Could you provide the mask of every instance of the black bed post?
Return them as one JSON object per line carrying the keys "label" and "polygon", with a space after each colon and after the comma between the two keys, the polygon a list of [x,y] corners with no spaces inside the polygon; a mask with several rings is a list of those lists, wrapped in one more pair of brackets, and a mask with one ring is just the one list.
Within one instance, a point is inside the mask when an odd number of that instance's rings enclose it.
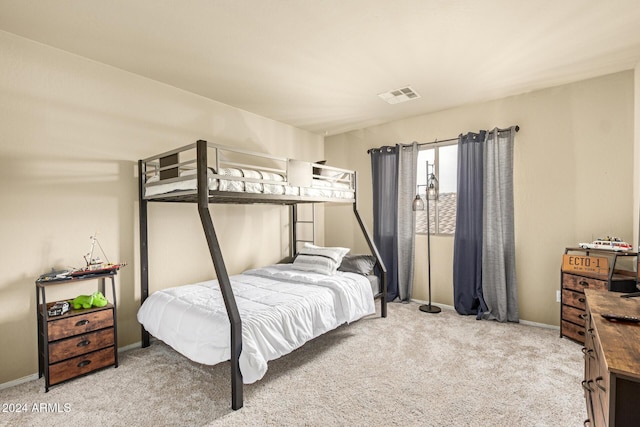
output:
{"label": "black bed post", "polygon": [[242,331],[241,320],[232,289],[220,247],[209,210],[207,170],[207,141],[197,140],[197,177],[198,199],[198,209],[201,220],[223,298],[230,323],[231,345],[231,359],[232,409],[237,410],[243,406],[243,383],[239,363],[239,359],[242,348]]}
{"label": "black bed post", "polygon": [[292,226],[290,236],[290,248],[291,260],[296,256],[297,250],[297,205],[292,203],[291,208],[291,213],[292,223],[291,221]]}
{"label": "black bed post", "polygon": [[387,316],[387,271],[381,256],[370,233],[362,220],[358,211],[357,185],[357,173],[354,171],[354,190],[355,188],[354,197],[353,210],[359,225],[365,238],[370,250],[375,257],[382,276],[381,314],[381,317],[386,318]]}
{"label": "black bed post", "polygon": [[[139,160],[138,164],[139,184],[139,217],[140,251],[141,297],[141,305],[147,299],[148,295],[148,241],[147,206],[147,202],[144,197],[144,188],[146,168],[143,161]],[[150,346],[150,335],[141,325],[141,332],[142,348]]]}

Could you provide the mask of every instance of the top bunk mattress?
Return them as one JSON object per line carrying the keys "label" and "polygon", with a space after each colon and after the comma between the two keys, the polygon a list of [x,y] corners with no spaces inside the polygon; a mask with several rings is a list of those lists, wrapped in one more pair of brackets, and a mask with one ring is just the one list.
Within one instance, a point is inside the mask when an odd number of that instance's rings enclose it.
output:
{"label": "top bunk mattress", "polygon": [[[354,192],[347,183],[318,179],[313,179],[310,187],[301,187],[288,185],[283,175],[259,170],[232,168],[222,168],[217,174],[208,168],[207,183],[209,191],[217,191],[272,195],[296,196],[341,199],[354,199]],[[145,198],[152,199],[158,196],[165,196],[175,192],[197,191],[196,169],[182,172],[179,176],[187,179],[176,181],[162,182],[158,175],[150,177],[145,188]],[[241,179],[250,177],[251,181]],[[232,177],[232,179],[225,179],[221,177]]]}
{"label": "top bunk mattress", "polygon": [[[296,270],[289,264],[279,264],[249,271],[230,277],[242,322],[242,350],[239,361],[244,383],[252,383],[262,378],[267,370],[267,362],[290,352],[312,339],[345,323],[350,323],[375,312],[373,293],[368,279],[359,273],[339,272],[332,276]],[[138,311],[138,320],[150,334],[166,343],[195,362],[212,365],[230,359],[230,326],[222,294],[216,280],[157,291],[149,296]]]}
{"label": "top bunk mattress", "polygon": [[269,202],[288,203],[322,201],[355,202],[355,171],[325,165],[323,161],[315,163],[280,157],[213,144],[205,141],[199,141],[193,144],[140,161],[141,194],[145,200],[156,201],[197,201],[198,185],[198,166],[204,171],[206,166],[206,178],[202,176],[202,182],[206,182],[209,201],[215,203]]}

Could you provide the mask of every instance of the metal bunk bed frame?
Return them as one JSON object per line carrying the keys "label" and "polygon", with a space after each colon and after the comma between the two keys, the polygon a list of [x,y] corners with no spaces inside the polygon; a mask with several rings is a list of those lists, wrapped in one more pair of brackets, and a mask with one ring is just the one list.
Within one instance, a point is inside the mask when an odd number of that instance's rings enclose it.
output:
{"label": "metal bunk bed frame", "polygon": [[[141,284],[141,305],[149,295],[148,256],[148,235],[147,202],[152,201],[175,202],[197,202],[199,215],[202,223],[210,254],[223,297],[230,324],[231,342],[231,387],[232,409],[237,410],[243,406],[243,383],[239,363],[239,359],[242,348],[242,323],[209,208],[209,203],[233,203],[238,204],[257,203],[284,204],[292,207],[292,218],[296,217],[295,206],[300,203],[332,202],[345,203],[338,200],[326,199],[321,197],[264,195],[208,190],[208,167],[207,148],[225,148],[199,139],[195,144],[196,154],[197,199],[190,197],[182,197],[174,199],[170,196],[152,199],[145,198],[146,165],[148,161],[174,155],[175,163],[167,166],[161,166],[160,170],[168,170],[179,166],[177,154],[187,148],[192,148],[194,144],[184,147],[138,162],[139,182],[139,201]],[[358,210],[357,189],[357,177],[354,171],[354,197],[352,202],[354,214],[370,250],[376,261],[381,277],[382,291],[375,297],[381,299],[381,317],[387,318],[387,272],[382,259],[369,231],[363,222]],[[150,335],[142,326],[142,347],[148,347],[150,343]],[[295,223],[289,236],[292,241],[291,252],[295,256]],[[234,149],[236,151],[246,154],[265,155]]]}

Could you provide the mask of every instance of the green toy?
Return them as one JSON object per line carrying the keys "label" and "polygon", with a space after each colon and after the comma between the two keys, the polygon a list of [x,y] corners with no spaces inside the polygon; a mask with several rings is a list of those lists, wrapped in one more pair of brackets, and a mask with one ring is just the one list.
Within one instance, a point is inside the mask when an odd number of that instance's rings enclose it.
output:
{"label": "green toy", "polygon": [[86,308],[97,307],[103,307],[107,305],[108,301],[102,293],[98,291],[93,293],[92,295],[81,295],[70,301],[74,309]]}

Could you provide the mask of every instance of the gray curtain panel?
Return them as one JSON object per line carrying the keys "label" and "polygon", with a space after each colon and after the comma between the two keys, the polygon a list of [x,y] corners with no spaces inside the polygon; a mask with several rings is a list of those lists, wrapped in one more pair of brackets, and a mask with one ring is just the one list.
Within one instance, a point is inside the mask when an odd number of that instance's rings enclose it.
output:
{"label": "gray curtain panel", "polygon": [[519,322],[515,261],[514,202],[513,197],[513,148],[515,127],[501,132],[496,128],[489,133],[484,145],[484,170],[483,189],[484,197],[483,220],[482,269],[482,294],[487,307],[481,318],[502,321]]}
{"label": "gray curtain panel", "polygon": [[396,236],[397,228],[397,204],[398,196],[397,191],[398,187],[396,147],[384,147],[370,150],[372,170],[373,198],[373,238],[387,271],[387,301],[393,301],[399,296],[397,271],[398,267],[397,242]]}
{"label": "gray curtain panel", "polygon": [[398,178],[397,227],[397,247],[398,259],[397,263],[398,289],[398,296],[401,301],[408,302],[412,294],[413,284],[415,237],[415,215],[412,209],[412,204],[416,194],[418,145],[415,141],[413,144],[401,146],[397,144]]}
{"label": "gray curtain panel", "polygon": [[414,246],[415,240],[415,218],[412,208],[412,203],[416,189],[416,175],[418,147],[416,143],[408,145],[397,145],[393,147],[386,146],[370,150],[372,167],[374,224],[373,231],[374,239],[387,270],[387,301],[393,301],[399,299],[403,301],[410,301],[413,285]]}
{"label": "gray curtain panel", "polygon": [[454,307],[459,314],[479,316],[487,310],[482,297],[482,279],[483,211],[483,146],[486,135],[486,130],[478,133],[470,132],[464,135],[460,135],[458,142],[458,174],[456,228],[454,239],[453,277]]}

